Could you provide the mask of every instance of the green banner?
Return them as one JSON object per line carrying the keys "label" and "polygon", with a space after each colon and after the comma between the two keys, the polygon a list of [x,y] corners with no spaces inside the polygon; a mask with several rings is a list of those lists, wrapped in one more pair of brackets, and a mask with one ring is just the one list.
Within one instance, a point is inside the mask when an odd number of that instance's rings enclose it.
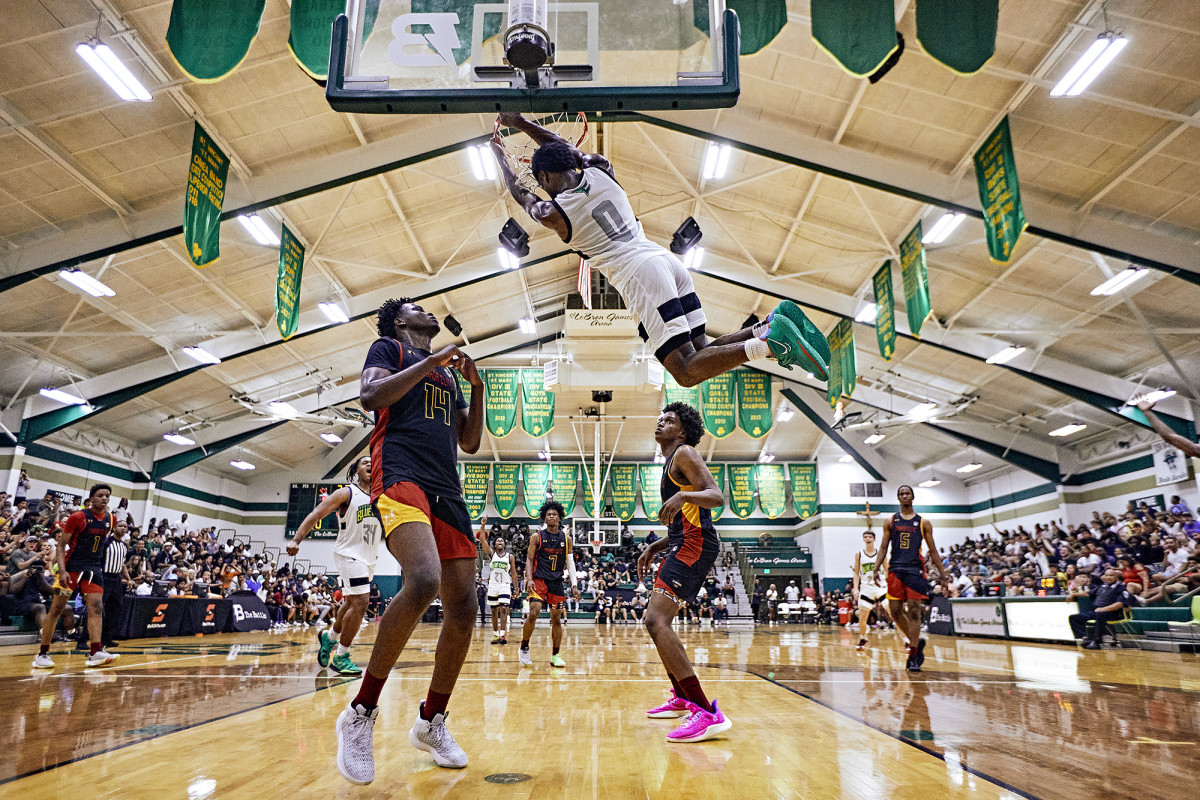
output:
{"label": "green banner", "polygon": [[922,242],[922,226],[919,221],[899,246],[901,262],[902,281],[904,289],[908,322],[912,335],[919,337],[924,321],[932,314],[925,252]]}
{"label": "green banner", "polygon": [[485,401],[485,416],[487,428],[494,437],[503,438],[511,433],[515,425],[519,371],[514,369],[489,369],[484,372],[484,382],[486,390]]}
{"label": "green banner", "polygon": [[736,379],[734,372],[727,372],[705,381],[701,385],[702,413],[704,426],[708,433],[719,439],[729,436],[735,428],[736,399],[735,392]]}
{"label": "green banner", "polygon": [[814,41],[842,67],[856,77],[865,77],[875,72],[898,47],[895,17],[895,6],[893,0],[811,0],[811,28]]}
{"label": "green banner", "polygon": [[540,436],[549,432],[554,426],[555,394],[545,389],[542,368],[528,368],[520,370],[522,397],[522,429],[531,436]]}
{"label": "green banner", "polygon": [[552,467],[552,476],[554,491],[554,499],[562,505],[567,516],[573,512],[576,502],[579,468],[579,464],[554,463]]}
{"label": "green banner", "polygon": [[228,158],[197,122],[194,127],[194,133],[183,221],[184,243],[192,263],[198,267],[203,267],[220,258],[219,246],[220,219],[229,165]]}
{"label": "green banner", "polygon": [[835,326],[829,338],[838,342],[838,348],[834,352],[831,340],[831,360],[838,360],[840,364],[838,371],[841,383],[841,393],[843,397],[851,397],[856,386],[857,374],[857,362],[855,341],[852,323],[849,319],[843,318]]}
{"label": "green banner", "polygon": [[517,504],[517,491],[521,467],[518,463],[497,463],[493,465],[493,483],[494,505],[499,517],[503,519],[509,519],[513,514]]}
{"label": "green banner", "polygon": [[668,371],[664,376],[665,405],[675,402],[682,402],[698,410],[700,406],[700,386],[681,387],[674,379]]}
{"label": "green banner", "polygon": [[[787,7],[786,0],[727,0],[726,7],[737,12],[741,31],[739,54],[745,56],[753,55],[768,45],[782,29],[787,21]],[[697,0],[693,5],[694,25],[709,36],[709,3],[702,0]]]}
{"label": "green banner", "polygon": [[803,521],[819,512],[819,501],[817,467],[815,463],[788,464],[794,510]]}
{"label": "green banner", "polygon": [[959,74],[972,74],[978,72],[991,58],[995,52],[998,23],[999,0],[916,0],[917,39],[922,47],[931,57]]}
{"label": "green banner", "polygon": [[[258,32],[266,0],[173,0],[166,36],[166,41],[169,51],[179,67],[192,81],[203,83],[217,82],[227,76],[242,62]],[[327,35],[326,50],[331,37]]]}
{"label": "green banner", "polygon": [[469,405],[471,400],[472,388],[470,382],[457,370],[450,370],[454,375],[465,402]]}
{"label": "green banner", "polygon": [[787,505],[785,467],[781,464],[766,463],[757,465],[757,485],[759,496],[759,506],[763,513],[770,519],[776,519],[784,513]]}
{"label": "green banner", "polygon": [[657,521],[659,512],[662,504],[661,497],[661,487],[663,464],[640,464],[640,479],[642,506],[645,517],[652,521]]}
{"label": "green banner", "polygon": [[842,397],[842,376],[841,372],[843,360],[842,353],[832,330],[828,337],[831,352],[828,364],[826,398],[831,408],[835,408]]}
{"label": "green banner", "polygon": [[[592,487],[595,479],[595,469],[592,461],[587,461],[585,467],[582,482],[583,486],[582,499],[583,506],[582,510],[587,517],[593,517],[597,515],[594,508]],[[599,477],[601,483],[599,495],[601,500],[599,512],[603,513],[606,491],[603,483],[604,473],[607,466],[607,462],[602,462]]]}
{"label": "green banner", "polygon": [[297,332],[300,311],[299,306],[305,247],[284,224],[282,228],[275,300],[275,317],[278,331],[282,339],[287,340]]}
{"label": "green banner", "polygon": [[734,373],[736,377],[739,427],[753,438],[763,438],[770,430],[773,422],[772,405],[772,376],[761,372],[746,370],[738,370]]}
{"label": "green banner", "polygon": [[462,480],[463,495],[471,520],[478,521],[482,516],[486,506],[488,483],[491,472],[491,465],[484,462],[459,462],[464,469]]}
{"label": "green banner", "polygon": [[755,475],[756,464],[728,464],[729,496],[729,509],[739,518],[744,519],[750,516],[754,507]]}
{"label": "green banner", "polygon": [[613,464],[611,468],[610,479],[614,512],[620,520],[627,522],[635,516],[637,499],[637,464]]}
{"label": "green banner", "polygon": [[532,519],[537,519],[539,510],[545,501],[545,494],[551,472],[549,464],[536,462],[522,464],[525,514]]}
{"label": "green banner", "polygon": [[[726,475],[725,464],[708,464],[708,468],[712,474],[717,486],[720,490],[723,498],[725,497]],[[719,520],[725,509],[725,504],[710,509],[711,517],[713,521]]]}
{"label": "green banner", "polygon": [[346,12],[346,0],[292,0],[290,14],[290,30],[288,46],[298,65],[311,77],[317,80],[326,80],[328,73],[330,54],[332,24],[337,15]]}
{"label": "green banner", "polygon": [[974,155],[974,164],[980,199],[983,210],[989,254],[994,261],[1005,263],[1009,261],[1021,234],[1027,226],[1020,195],[1020,191],[1008,120],[1006,116]]}
{"label": "green banner", "polygon": [[873,275],[873,285],[876,308],[875,330],[880,353],[884,359],[890,361],[895,351],[896,338],[895,321],[895,309],[891,268],[893,263],[889,260]]}

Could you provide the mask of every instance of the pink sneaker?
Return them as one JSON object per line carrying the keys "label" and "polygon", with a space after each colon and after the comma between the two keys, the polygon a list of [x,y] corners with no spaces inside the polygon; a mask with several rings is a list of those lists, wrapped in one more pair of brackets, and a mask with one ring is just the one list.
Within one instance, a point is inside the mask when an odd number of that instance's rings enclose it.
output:
{"label": "pink sneaker", "polygon": [[693,708],[692,704],[686,700],[677,696],[672,688],[667,702],[646,712],[648,718],[674,718],[688,715],[692,712]]}
{"label": "pink sneaker", "polygon": [[697,742],[712,738],[730,729],[733,725],[723,714],[718,707],[716,701],[712,701],[713,712],[707,712],[697,706],[690,704],[692,711],[691,715],[677,728],[667,735],[668,742],[677,743],[684,743]]}

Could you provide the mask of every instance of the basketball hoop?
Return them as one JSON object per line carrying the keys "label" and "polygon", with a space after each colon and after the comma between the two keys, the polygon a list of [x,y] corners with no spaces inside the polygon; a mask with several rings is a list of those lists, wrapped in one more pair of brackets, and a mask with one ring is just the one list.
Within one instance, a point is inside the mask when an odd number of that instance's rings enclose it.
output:
{"label": "basketball hoop", "polygon": [[[539,187],[530,169],[531,158],[538,145],[527,135],[515,129],[508,129],[508,133],[503,132],[498,117],[494,127],[494,140],[500,144],[507,160],[522,187],[532,192],[538,191]],[[559,112],[548,117],[536,120],[537,124],[552,131],[577,148],[584,149],[589,135],[589,124],[585,112]]]}

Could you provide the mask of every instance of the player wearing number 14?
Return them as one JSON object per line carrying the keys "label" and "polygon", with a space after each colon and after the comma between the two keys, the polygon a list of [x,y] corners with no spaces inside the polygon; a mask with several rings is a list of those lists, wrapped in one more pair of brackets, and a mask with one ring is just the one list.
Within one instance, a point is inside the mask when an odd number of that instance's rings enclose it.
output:
{"label": "player wearing number 14", "polygon": [[706,319],[688,271],[674,254],[646,237],[610,162],[599,154],[585,154],[553,132],[514,113],[502,113],[498,124],[522,131],[538,144],[529,165],[537,185],[551,197],[547,202],[520,184],[497,133],[491,144],[511,195],[535,221],[550,229],[604,274],[638,317],[640,334],[649,343],[657,358],[681,386],[690,387],[754,359],[772,358],[787,369],[797,365],[824,381],[830,356],[828,341],[795,303],[785,300],[763,322],[711,341],[706,337]]}

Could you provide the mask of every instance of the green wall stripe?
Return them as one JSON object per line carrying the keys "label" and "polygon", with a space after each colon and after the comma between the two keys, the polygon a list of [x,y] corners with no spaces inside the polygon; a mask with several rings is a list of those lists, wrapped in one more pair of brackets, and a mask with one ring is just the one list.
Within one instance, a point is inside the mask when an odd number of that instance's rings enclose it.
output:
{"label": "green wall stripe", "polygon": [[1067,502],[1073,504],[1079,504],[1095,502],[1130,493],[1139,493],[1158,489],[1155,475],[1146,475],[1121,483],[1077,492],[1067,495]]}
{"label": "green wall stripe", "polygon": [[1072,475],[1064,481],[1065,485],[1072,486],[1080,486],[1116,477],[1134,472],[1153,468],[1153,457],[1150,453],[1146,455],[1096,469]]}
{"label": "green wall stripe", "polygon": [[28,444],[25,458],[37,458],[54,462],[60,465],[73,467],[89,474],[97,474],[131,483],[144,483],[149,480],[141,473],[103,461],[49,447],[35,442]]}
{"label": "green wall stripe", "polygon": [[287,503],[246,502],[227,497],[215,495],[201,490],[167,481],[163,481],[158,488],[162,491],[197,500],[217,506],[225,506],[239,511],[262,512],[287,512]]}

